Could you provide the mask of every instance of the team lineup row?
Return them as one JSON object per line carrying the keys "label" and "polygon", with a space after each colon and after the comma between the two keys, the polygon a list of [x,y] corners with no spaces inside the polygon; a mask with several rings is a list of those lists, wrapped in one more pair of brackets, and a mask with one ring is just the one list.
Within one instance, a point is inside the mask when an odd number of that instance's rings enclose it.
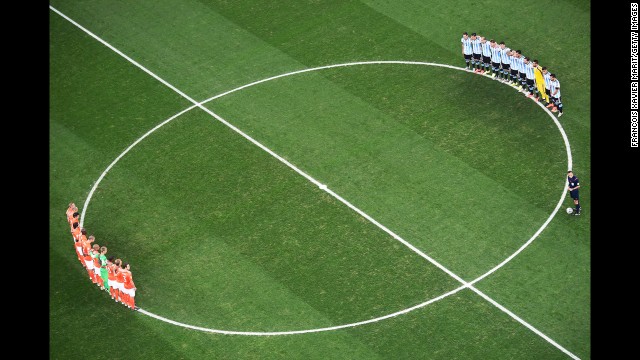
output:
{"label": "team lineup row", "polygon": [[67,218],[73,238],[75,250],[79,260],[83,267],[87,270],[89,277],[93,283],[100,287],[100,289],[109,292],[113,300],[121,303],[133,310],[139,310],[135,305],[135,297],[136,289],[130,269],[130,264],[123,263],[121,259],[116,259],[112,256],[108,258],[106,255],[108,251],[107,247],[94,244],[95,238],[92,234],[88,238],[86,229],[79,226],[79,215],[77,207],[74,203],[70,203],[66,213]]}
{"label": "team lineup row", "polygon": [[485,75],[516,87],[528,97],[538,101],[542,99],[544,104],[554,113],[558,112],[558,117],[563,116],[563,105],[561,100],[560,83],[555,74],[550,73],[546,67],[542,67],[538,64],[538,60],[532,60],[528,57],[522,55],[521,50],[513,50],[507,47],[504,42],[497,43],[493,38],[489,41],[483,36],[472,33],[469,38],[468,32],[464,32],[461,41],[462,52],[465,62],[466,70]]}

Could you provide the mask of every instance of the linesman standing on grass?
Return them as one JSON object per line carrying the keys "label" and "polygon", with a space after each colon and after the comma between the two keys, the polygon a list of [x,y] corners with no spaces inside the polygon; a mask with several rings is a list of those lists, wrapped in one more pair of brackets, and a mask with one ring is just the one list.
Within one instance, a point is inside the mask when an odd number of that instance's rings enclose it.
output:
{"label": "linesman standing on grass", "polygon": [[463,37],[462,35],[461,41],[462,53],[464,57],[466,70],[471,71],[470,60],[471,62],[472,54],[472,44],[467,32],[463,32]]}
{"label": "linesman standing on grass", "polygon": [[579,190],[580,186],[579,183],[579,179],[573,174],[572,170],[569,170],[567,178],[568,184],[568,188],[570,195],[574,202],[575,207],[573,215],[580,215],[581,207],[579,203]]}

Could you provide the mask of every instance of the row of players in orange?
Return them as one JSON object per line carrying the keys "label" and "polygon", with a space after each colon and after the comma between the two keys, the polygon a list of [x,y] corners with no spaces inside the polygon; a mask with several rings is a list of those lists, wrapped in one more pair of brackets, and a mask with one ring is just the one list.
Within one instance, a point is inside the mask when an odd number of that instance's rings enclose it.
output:
{"label": "row of players in orange", "polygon": [[77,206],[73,203],[70,203],[66,213],[68,222],[70,226],[71,231],[77,256],[82,265],[87,271],[92,282],[104,290],[110,293],[111,297],[114,301],[122,303],[133,310],[138,310],[134,302],[136,289],[128,263],[122,263],[121,259],[116,259],[112,256],[108,258],[106,255],[108,251],[107,247],[94,244],[95,238],[92,234],[87,238],[85,228],[81,228],[79,224],[79,215]]}

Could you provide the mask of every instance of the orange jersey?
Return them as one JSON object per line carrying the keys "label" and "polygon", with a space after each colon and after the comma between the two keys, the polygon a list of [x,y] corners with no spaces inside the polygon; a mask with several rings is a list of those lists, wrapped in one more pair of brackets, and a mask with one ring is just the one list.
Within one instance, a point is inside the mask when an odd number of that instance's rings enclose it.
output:
{"label": "orange jersey", "polygon": [[116,276],[115,272],[116,266],[115,264],[110,264],[112,265],[107,265],[108,278],[109,282],[115,282],[116,280]]}
{"label": "orange jersey", "polygon": [[72,236],[76,239],[80,239],[81,233],[81,229],[82,228],[78,227],[72,230]]}
{"label": "orange jersey", "polygon": [[117,270],[116,276],[116,280],[117,282],[122,283],[124,282],[124,271],[127,271],[125,270],[120,268],[116,268]]}
{"label": "orange jersey", "polygon": [[99,253],[94,251],[92,251],[91,256],[92,260],[93,258],[94,265],[95,267],[100,268],[101,266],[99,258]]}
{"label": "orange jersey", "polygon": [[132,273],[128,270],[124,270],[124,287],[127,289],[131,289],[135,287],[134,282],[133,284]]}
{"label": "orange jersey", "polygon": [[71,223],[73,216],[74,211],[73,210],[70,206],[66,212],[67,219],[69,223]]}
{"label": "orange jersey", "polygon": [[91,255],[90,257],[91,249],[91,244],[87,241],[83,241],[81,242],[82,244],[83,252],[85,261],[89,261],[92,260]]}
{"label": "orange jersey", "polygon": [[73,231],[73,223],[78,222],[78,224],[80,223],[79,218],[80,217],[74,218],[73,217],[69,219],[68,218],[70,227]]}

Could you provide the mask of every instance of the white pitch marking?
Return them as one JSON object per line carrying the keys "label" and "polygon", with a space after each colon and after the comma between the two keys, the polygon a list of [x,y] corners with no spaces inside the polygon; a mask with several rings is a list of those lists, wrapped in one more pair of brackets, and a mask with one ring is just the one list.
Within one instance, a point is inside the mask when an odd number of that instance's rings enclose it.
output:
{"label": "white pitch marking", "polygon": [[467,285],[463,285],[439,296],[409,308],[404,309],[384,316],[371,319],[354,323],[347,324],[329,327],[303,330],[272,332],[258,332],[223,330],[200,327],[182,323],[169,319],[165,318],[142,309],[139,309],[138,311],[155,318],[175,325],[196,330],[214,333],[229,335],[271,336],[302,334],[335,330],[357,326],[371,323],[394,317],[426,306],[437,301],[454,294],[467,287]]}
{"label": "white pitch marking", "polygon": [[141,141],[155,131],[167,123],[174,119],[191,110],[196,107],[196,105],[192,105],[157,125],[139,138],[122,152],[103,172],[93,185],[85,201],[83,208],[79,225],[81,227],[83,226],[86,210],[95,190],[96,190],[99,184],[111,168],[126,154],[135,146]]}
{"label": "white pitch marking", "polygon": [[[477,279],[469,283],[464,280],[376,221],[332,191],[327,189],[326,191],[366,218],[393,237],[464,285],[436,298],[389,315],[361,322],[320,329],[314,329],[284,332],[237,332],[203,328],[177,322],[151,313],[142,309],[138,311],[145,314],[172,324],[203,331],[231,334],[254,335],[280,335],[333,330],[348,327],[355,326],[378,321],[414,310],[446,297],[466,287],[470,288],[498,308],[568,355],[575,359],[580,359],[528,323],[471,285],[494,272],[513,258],[534,240],[544,229],[557,212],[559,205],[532,238],[506,260]],[[127,60],[194,104],[155,127],[135,142],[111,163],[95,183],[85,203],[82,215],[81,224],[91,197],[98,184],[114,164],[140,141],[166,123],[184,113],[196,107],[200,108],[276,158],[324,190],[327,187],[296,167],[219,116],[202,105],[207,102],[235,91],[267,81],[286,76],[317,70],[348,66],[374,64],[406,64],[427,65],[450,68],[455,70],[466,71],[462,68],[444,64],[410,61],[374,61],[356,62],[331,65],[301,70],[268,78],[243,86],[213,97],[201,102],[197,102],[108,43],[86,29],[50,5],[49,8]],[[551,116],[561,132],[567,148],[568,160],[568,167],[571,168],[571,157],[568,139],[563,129],[555,117],[539,103]],[[563,185],[563,192],[560,203],[565,199],[566,189]]]}

